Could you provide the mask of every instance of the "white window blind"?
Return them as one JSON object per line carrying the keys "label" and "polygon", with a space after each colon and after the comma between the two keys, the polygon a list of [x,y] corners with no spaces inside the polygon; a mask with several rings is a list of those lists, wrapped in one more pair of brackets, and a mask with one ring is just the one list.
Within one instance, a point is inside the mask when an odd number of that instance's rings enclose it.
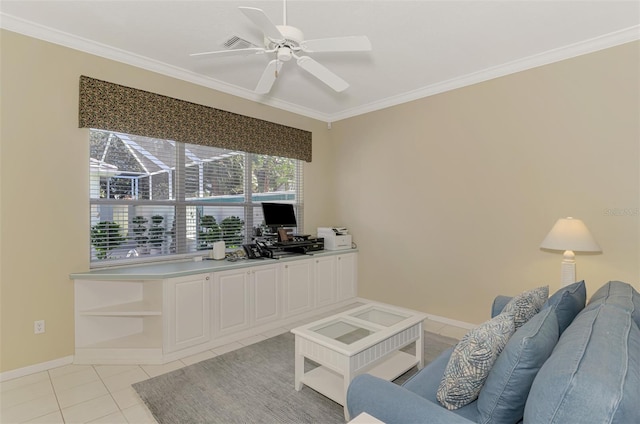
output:
{"label": "white window blind", "polygon": [[279,202],[295,204],[299,230],[303,225],[302,161],[294,159],[256,154],[98,130],[90,130],[90,158],[91,258],[93,266],[173,258],[197,253],[210,248],[214,242],[224,240],[228,249],[240,248],[243,243],[248,243],[263,225],[261,202]]}

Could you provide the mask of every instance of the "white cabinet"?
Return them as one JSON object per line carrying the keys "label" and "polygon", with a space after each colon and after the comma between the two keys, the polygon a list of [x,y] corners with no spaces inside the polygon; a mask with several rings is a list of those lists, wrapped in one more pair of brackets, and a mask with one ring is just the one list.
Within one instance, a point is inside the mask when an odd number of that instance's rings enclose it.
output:
{"label": "white cabinet", "polygon": [[250,324],[249,317],[250,306],[249,287],[251,272],[249,268],[244,269],[224,271],[214,273],[214,278],[211,302],[213,306],[214,315],[213,319],[214,325],[214,334],[217,336],[231,333],[249,328]]}
{"label": "white cabinet", "polygon": [[281,297],[280,266],[276,265],[253,267],[251,272],[253,293],[252,310],[252,322],[255,324],[265,324],[280,319],[282,314]]}
{"label": "white cabinet", "polygon": [[288,316],[309,311],[314,308],[314,286],[313,263],[312,259],[298,260],[286,262],[283,266],[284,298],[284,315]]}
{"label": "white cabinet", "polygon": [[352,298],[357,296],[357,254],[353,253],[349,253],[347,254],[341,254],[336,257],[337,265],[337,275],[336,279],[337,287],[337,299],[338,301]]}
{"label": "white cabinet", "polygon": [[197,274],[189,276],[169,279],[164,281],[164,327],[165,332],[164,343],[164,352],[171,352],[204,343],[210,340],[211,335],[210,328],[210,308],[209,295],[211,274]]}
{"label": "white cabinet", "polygon": [[75,282],[75,348],[74,362],[80,364],[160,364],[245,337],[254,335],[313,316],[319,312],[348,304],[357,294],[357,253],[322,253],[312,256],[302,256],[281,261],[248,262],[232,265],[222,261],[212,264],[178,262],[170,267],[176,271],[166,271],[167,265],[134,267],[72,275]]}
{"label": "white cabinet", "polygon": [[337,261],[335,256],[327,256],[325,257],[319,257],[314,260],[315,294],[316,306],[325,306],[335,303],[336,299],[337,284],[336,281],[336,265]]}
{"label": "white cabinet", "polygon": [[357,255],[352,253],[338,255],[320,256],[312,259],[291,261],[283,264],[284,300],[284,316],[290,316],[307,312],[319,307],[328,306],[337,302],[357,297]]}
{"label": "white cabinet", "polygon": [[213,288],[211,299],[211,304],[215,306],[213,319],[215,336],[220,336],[232,334],[241,330],[245,330],[255,325],[263,324],[280,319],[281,315],[280,297],[281,293],[279,265],[270,265],[250,267],[237,270],[222,271],[214,273]]}

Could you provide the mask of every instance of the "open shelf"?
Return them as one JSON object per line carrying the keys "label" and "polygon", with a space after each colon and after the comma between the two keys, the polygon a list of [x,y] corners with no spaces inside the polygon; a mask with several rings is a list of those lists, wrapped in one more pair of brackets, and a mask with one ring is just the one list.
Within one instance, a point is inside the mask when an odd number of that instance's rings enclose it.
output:
{"label": "open shelf", "polygon": [[144,333],[137,333],[131,335],[102,342],[92,344],[85,346],[81,346],[81,348],[95,349],[96,348],[102,349],[103,348],[117,349],[138,348],[142,349],[157,348],[162,348],[162,340],[150,334]]}
{"label": "open shelf", "polygon": [[162,315],[161,307],[145,301],[135,301],[137,302],[132,302],[113,305],[103,307],[80,311],[80,315],[91,316],[157,316]]}
{"label": "open shelf", "polygon": [[414,356],[401,351],[397,351],[384,360],[367,371],[367,373],[386,380],[391,381],[398,377],[418,364],[418,359]]}
{"label": "open shelf", "polygon": [[[340,404],[344,405],[345,401],[344,384],[344,380],[343,376],[323,366],[319,366],[305,373],[302,379],[302,383]],[[418,359],[414,356],[401,351],[397,351],[389,356],[384,360],[366,371],[367,373],[386,380],[391,381],[398,377],[418,364]]]}

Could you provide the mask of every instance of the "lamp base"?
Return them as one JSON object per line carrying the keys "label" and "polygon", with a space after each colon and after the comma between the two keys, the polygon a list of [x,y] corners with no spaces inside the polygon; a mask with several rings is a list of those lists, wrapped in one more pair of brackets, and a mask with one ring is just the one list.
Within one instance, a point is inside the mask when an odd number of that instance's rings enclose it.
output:
{"label": "lamp base", "polygon": [[561,266],[561,286],[563,287],[576,282],[575,255],[573,251],[568,250],[564,252],[563,259]]}

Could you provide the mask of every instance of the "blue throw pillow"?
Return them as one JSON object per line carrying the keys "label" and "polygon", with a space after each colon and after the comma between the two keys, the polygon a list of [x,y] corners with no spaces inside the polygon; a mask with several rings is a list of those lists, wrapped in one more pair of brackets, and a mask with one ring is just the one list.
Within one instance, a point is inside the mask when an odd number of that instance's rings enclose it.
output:
{"label": "blue throw pillow", "polygon": [[568,327],[579,312],[585,307],[586,299],[586,289],[584,280],[569,285],[562,288],[552,295],[543,306],[543,309],[550,308],[554,310],[557,317],[560,335]]}
{"label": "blue throw pillow", "polygon": [[511,338],[493,366],[479,395],[477,405],[479,413],[479,423],[515,423],[522,420],[526,401],[532,384],[539,370],[550,355],[558,340],[559,334],[557,318],[553,309],[547,308],[532,318],[517,331]]}

